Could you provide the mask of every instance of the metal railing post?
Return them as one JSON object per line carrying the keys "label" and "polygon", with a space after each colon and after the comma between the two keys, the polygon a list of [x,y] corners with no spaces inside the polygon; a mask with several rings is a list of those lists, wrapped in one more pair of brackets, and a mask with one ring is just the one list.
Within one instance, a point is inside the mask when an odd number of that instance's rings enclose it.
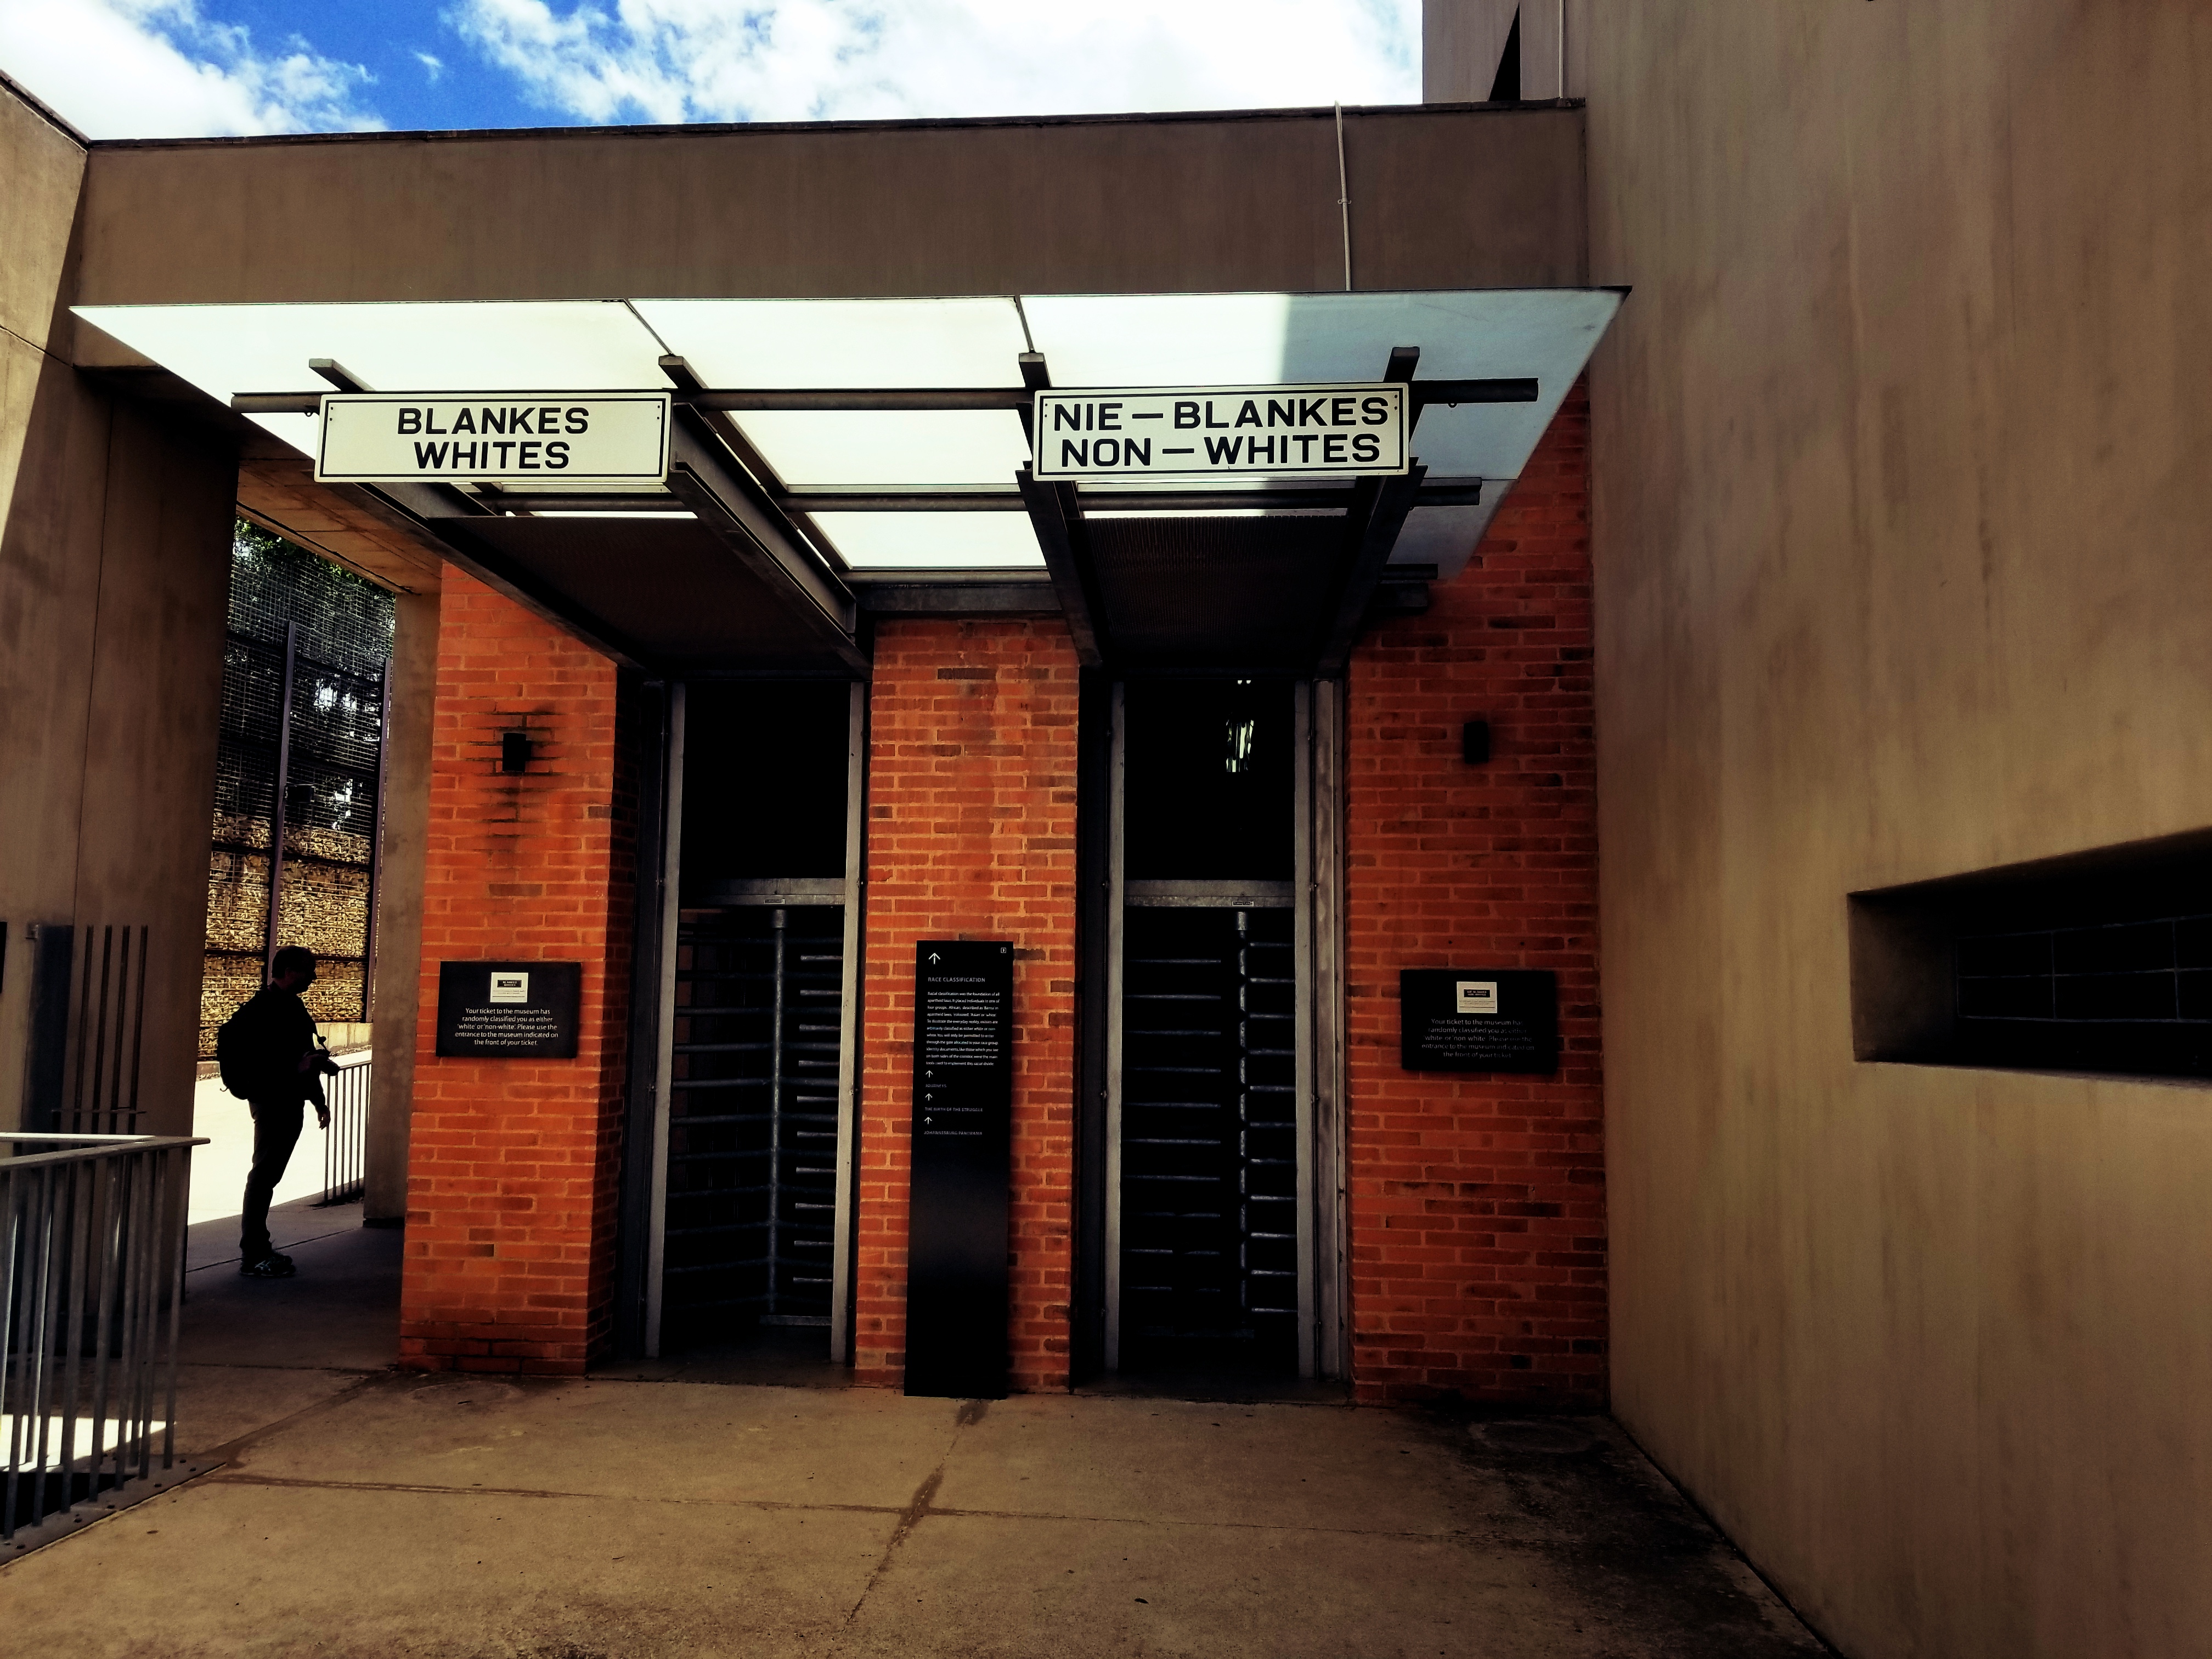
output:
{"label": "metal railing post", "polygon": [[0,1133],[0,1149],[27,1144],[56,1148],[0,1158],[0,1542],[153,1472],[158,1408],[162,1468],[173,1467],[185,1224],[191,1138],[25,1132]]}

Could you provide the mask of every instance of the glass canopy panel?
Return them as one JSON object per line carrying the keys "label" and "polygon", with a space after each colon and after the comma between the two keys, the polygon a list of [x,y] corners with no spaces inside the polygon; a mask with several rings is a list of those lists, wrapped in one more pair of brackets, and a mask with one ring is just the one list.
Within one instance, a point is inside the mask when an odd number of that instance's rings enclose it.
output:
{"label": "glass canopy panel", "polygon": [[[1590,289],[1293,295],[1063,295],[941,299],[649,301],[636,302],[650,329],[623,301],[470,301],[80,307],[76,313],[212,396],[320,390],[307,360],[333,357],[374,389],[412,391],[583,390],[660,386],[661,338],[713,385],[837,388],[1018,386],[1024,312],[1057,385],[1236,385],[1376,379],[1395,345],[1419,345],[1420,380],[1533,376],[1540,393],[1533,404],[1431,405],[1420,416],[1413,447],[1433,477],[1489,480],[1484,508],[1419,508],[1408,521],[1397,560],[1455,569],[1508,483],[1517,476],[1622,301],[1618,291]],[[752,411],[737,417],[787,486],[804,490],[1007,489],[1029,447],[1011,411]],[[1036,544],[1021,514],[832,514],[816,517],[857,565],[890,568],[1037,563]],[[1184,483],[1085,483],[1082,493],[1103,508],[1123,489],[1231,490],[1269,483],[1256,477]],[[255,416],[271,434],[311,453],[317,432],[312,416]]]}
{"label": "glass canopy panel", "polygon": [[1465,566],[1498,509],[1498,498],[1511,486],[1510,479],[1485,489],[1481,505],[1417,507],[1409,514],[1390,556],[1391,564],[1434,564],[1440,580],[1448,581],[1456,577]]}
{"label": "glass canopy panel", "polygon": [[1017,470],[1029,462],[1029,448],[1018,414],[1006,410],[779,410],[746,412],[735,418],[785,485],[791,489],[1013,488]]}
{"label": "glass canopy panel", "polygon": [[[374,391],[512,391],[651,388],[665,385],[654,337],[619,301],[538,302],[468,301],[78,307],[75,313],[222,402],[238,393],[327,390],[307,366],[310,358],[333,358]],[[316,421],[309,416],[254,416],[264,428],[309,453],[314,449]]]}
{"label": "glass canopy panel", "polygon": [[939,299],[802,300],[657,300],[635,301],[638,310],[675,353],[684,356],[708,385],[720,388],[898,388],[1017,386],[1022,384],[1017,359],[1027,347],[1018,310],[1010,297]]}
{"label": "glass canopy panel", "polygon": [[1413,449],[1433,477],[1516,477],[1622,301],[1613,289],[1544,289],[1290,295],[1272,294],[1024,296],[1024,308],[1055,386],[1193,386],[1371,380],[1380,379],[1396,345],[1419,347],[1419,380],[1534,378],[1540,392],[1535,403],[1429,407],[1415,428]]}
{"label": "glass canopy panel", "polygon": [[980,512],[867,513],[821,511],[809,515],[854,569],[1042,568],[1045,563],[1027,515],[1019,513]]}

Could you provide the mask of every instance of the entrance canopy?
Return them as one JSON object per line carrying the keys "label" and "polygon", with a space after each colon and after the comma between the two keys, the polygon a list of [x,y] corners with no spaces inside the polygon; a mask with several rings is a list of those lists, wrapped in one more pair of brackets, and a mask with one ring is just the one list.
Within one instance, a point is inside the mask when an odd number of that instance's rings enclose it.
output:
{"label": "entrance canopy", "polygon": [[[482,483],[324,486],[404,515],[458,562],[626,661],[656,669],[820,668],[865,672],[870,617],[1059,611],[1087,661],[1134,667],[1334,672],[1371,609],[1419,609],[1428,580],[1457,574],[1620,306],[1620,290],[1550,289],[1392,293],[1030,295],[904,299],[727,299],[81,306],[76,314],[308,456],[317,448],[319,396],[328,389],[422,393],[674,392],[677,410],[666,484],[574,489]],[[1320,479],[1249,472],[1233,477],[1041,483],[1031,477],[1031,407],[1039,389],[1259,387],[1407,382],[1413,468],[1402,477]]]}

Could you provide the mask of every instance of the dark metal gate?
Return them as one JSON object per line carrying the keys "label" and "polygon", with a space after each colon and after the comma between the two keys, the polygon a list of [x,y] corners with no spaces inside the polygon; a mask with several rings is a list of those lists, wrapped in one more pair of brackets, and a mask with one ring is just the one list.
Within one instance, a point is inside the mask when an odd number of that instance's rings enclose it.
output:
{"label": "dark metal gate", "polygon": [[748,1323],[825,1327],[830,1322],[836,1218],[844,919],[842,905],[806,905],[684,911],[680,920],[670,1091],[662,1317],[671,1341],[695,1340]]}
{"label": "dark metal gate", "polygon": [[1297,1030],[1293,914],[1289,908],[1131,906],[1125,917],[1121,1044],[1122,1345],[1132,1358],[1146,1339],[1190,1337],[1241,1340],[1295,1364],[1298,1297]]}
{"label": "dark metal gate", "polygon": [[393,618],[392,596],[252,526],[240,523],[234,542],[217,754],[200,1036],[200,1058],[213,1058],[216,1030],[262,984],[278,947],[301,944],[316,951],[319,975],[303,999],[318,1022],[349,1023],[368,1019],[372,969],[375,878]]}

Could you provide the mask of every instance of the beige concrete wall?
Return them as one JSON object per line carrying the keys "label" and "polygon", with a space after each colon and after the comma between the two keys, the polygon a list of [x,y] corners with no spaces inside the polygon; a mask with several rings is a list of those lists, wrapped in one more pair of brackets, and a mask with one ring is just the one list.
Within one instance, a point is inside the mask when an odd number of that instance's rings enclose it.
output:
{"label": "beige concrete wall", "polygon": [[406,1210],[408,1153],[417,1026],[440,603],[435,592],[398,595],[387,720],[376,919],[376,973],[373,988],[374,1072],[367,1149],[365,1216],[371,1220],[403,1219]]}
{"label": "beige concrete wall", "polygon": [[1589,119],[1595,277],[1636,288],[1594,371],[1606,1018],[1617,1407],[1622,1419],[1846,1653],[1965,1659],[2212,1652],[2212,1093],[2204,1088],[1853,1062],[1845,892],[2212,825],[2212,10],[2193,1],[1961,0],[1938,7],[1805,0],[1638,0],[1593,34]]}
{"label": "beige concrete wall", "polygon": [[68,369],[46,350],[71,259],[71,231],[85,163],[82,146],[3,89],[0,92],[0,923],[8,930],[0,982],[0,1127],[18,1127],[32,986],[28,925],[70,919],[74,866],[74,811],[56,811],[52,797],[83,747],[82,699],[52,659],[88,647],[82,628],[53,635],[56,612],[87,618],[96,591],[97,559],[85,556],[97,522],[86,499],[58,498],[42,481],[96,453],[104,434],[88,410],[71,406],[60,422],[38,412],[70,404]]}
{"label": "beige concrete wall", "polygon": [[75,139],[0,87],[0,918],[9,928],[8,973],[0,990],[0,1126],[21,1122],[25,1028],[31,985],[27,924],[149,927],[151,940],[140,1096],[146,1127],[178,1132],[190,1121],[234,460],[88,387],[68,365],[65,303],[76,271],[75,223],[84,153]]}

